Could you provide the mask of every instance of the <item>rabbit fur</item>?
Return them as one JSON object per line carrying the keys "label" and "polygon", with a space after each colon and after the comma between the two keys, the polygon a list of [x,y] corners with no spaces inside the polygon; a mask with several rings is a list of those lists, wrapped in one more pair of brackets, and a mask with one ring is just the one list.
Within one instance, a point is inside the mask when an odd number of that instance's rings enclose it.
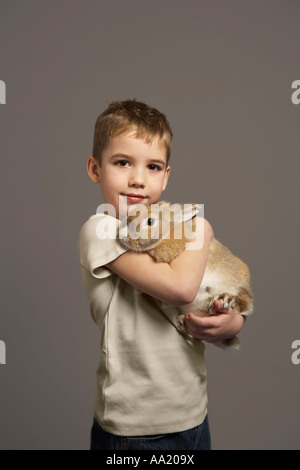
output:
{"label": "rabbit fur", "polygon": [[[206,316],[215,314],[213,306],[215,300],[221,301],[223,309],[233,308],[236,313],[246,316],[253,312],[253,304],[249,270],[247,265],[237,257],[225,246],[214,238],[211,242],[209,256],[204,276],[197,294],[192,303],[177,307],[171,306],[159,300],[155,300],[174,326],[184,335],[188,335],[184,325],[185,312],[191,312],[199,316]],[[188,220],[194,222],[193,216],[197,214],[200,206],[196,204],[190,204],[188,210],[184,210],[187,206],[179,203],[181,209],[177,215],[170,210],[171,204],[165,201],[152,205],[137,205],[131,206],[128,215],[122,219],[119,230],[119,239],[123,245],[133,251],[147,252],[158,262],[165,262],[169,263],[185,249],[187,243],[194,237],[193,232],[186,230]],[[221,347],[238,349],[240,345],[240,339],[236,336],[213,344]],[[180,238],[178,238],[178,224],[186,224],[181,227]],[[194,228],[194,224],[189,224],[190,229]],[[141,212],[136,207],[140,206]]]}

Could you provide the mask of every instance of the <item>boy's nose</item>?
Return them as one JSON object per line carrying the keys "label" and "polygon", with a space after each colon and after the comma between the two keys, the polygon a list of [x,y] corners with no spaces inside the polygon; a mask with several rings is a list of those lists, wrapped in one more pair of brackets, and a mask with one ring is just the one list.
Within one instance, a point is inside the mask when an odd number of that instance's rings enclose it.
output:
{"label": "boy's nose", "polygon": [[128,186],[144,187],[145,183],[145,178],[142,172],[136,171],[130,175],[128,183],[130,185]]}

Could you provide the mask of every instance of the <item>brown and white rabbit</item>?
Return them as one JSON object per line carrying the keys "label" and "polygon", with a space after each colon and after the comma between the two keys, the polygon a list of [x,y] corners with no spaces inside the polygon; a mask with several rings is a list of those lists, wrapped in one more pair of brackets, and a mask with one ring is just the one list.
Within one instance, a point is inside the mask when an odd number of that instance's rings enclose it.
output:
{"label": "brown and white rabbit", "polygon": [[[163,201],[149,206],[137,205],[131,207],[127,216],[122,219],[119,230],[119,238],[121,243],[132,251],[148,252],[156,261],[169,263],[185,249],[186,243],[191,241],[195,235],[192,230],[195,226],[193,217],[200,210],[201,206],[194,204],[187,205],[179,204],[175,205],[179,211],[173,211],[170,203]],[[246,316],[252,313],[253,307],[250,279],[250,273],[247,265],[237,257],[226,247],[214,238],[210,245],[210,251],[207,266],[198,292],[192,303],[179,307],[171,306],[161,301],[156,300],[163,311],[176,328],[183,334],[187,334],[184,325],[184,317],[186,312],[191,312],[199,316],[206,316],[214,314],[213,304],[215,300],[221,301],[223,308],[227,309],[231,307],[235,312]],[[218,346],[238,349],[240,344],[239,340],[236,336],[214,344]],[[193,226],[190,222],[187,230],[188,222],[193,220]]]}

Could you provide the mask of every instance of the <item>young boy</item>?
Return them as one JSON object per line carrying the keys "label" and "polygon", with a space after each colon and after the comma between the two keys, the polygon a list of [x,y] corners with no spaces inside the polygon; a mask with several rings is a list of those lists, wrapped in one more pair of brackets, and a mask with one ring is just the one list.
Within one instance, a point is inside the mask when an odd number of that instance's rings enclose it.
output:
{"label": "young boy", "polygon": [[[158,202],[167,185],[170,172],[169,160],[171,147],[172,132],[165,116],[157,110],[135,100],[113,102],[96,120],[93,153],[87,160],[88,175],[94,183],[100,184],[105,203],[114,208],[116,219],[112,215],[96,214],[90,217],[81,230],[79,240],[79,251],[84,287],[90,303],[91,315],[99,327],[101,338],[101,352],[97,378],[98,385],[91,439],[91,450],[164,450],[210,449],[210,436],[207,415],[206,371],[204,361],[204,346],[202,340],[210,342],[233,336],[239,332],[244,322],[243,317],[235,314],[233,310],[221,311],[214,317],[201,318],[190,313],[186,314],[186,328],[192,337],[183,336],[170,322],[152,298],[159,299],[175,307],[189,303],[194,299],[201,283],[208,258],[213,232],[209,223],[204,219],[204,240],[200,249],[184,250],[172,263],[157,263],[149,254],[130,252],[123,248],[117,238],[117,230],[121,214],[119,202],[125,200],[128,208],[137,203],[154,204]],[[104,219],[115,222],[115,236],[102,239],[97,231],[98,223]]]}

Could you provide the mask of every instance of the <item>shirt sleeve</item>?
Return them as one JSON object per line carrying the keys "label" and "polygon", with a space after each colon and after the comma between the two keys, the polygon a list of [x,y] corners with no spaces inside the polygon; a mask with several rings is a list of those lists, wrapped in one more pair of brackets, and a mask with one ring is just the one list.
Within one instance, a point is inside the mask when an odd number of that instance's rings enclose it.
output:
{"label": "shirt sleeve", "polygon": [[106,278],[114,273],[104,266],[129,250],[127,248],[123,247],[118,238],[118,230],[120,222],[118,219],[104,214],[97,214],[92,216],[91,216],[81,229],[79,236],[78,247],[80,264],[92,274],[92,276],[99,279]]}

